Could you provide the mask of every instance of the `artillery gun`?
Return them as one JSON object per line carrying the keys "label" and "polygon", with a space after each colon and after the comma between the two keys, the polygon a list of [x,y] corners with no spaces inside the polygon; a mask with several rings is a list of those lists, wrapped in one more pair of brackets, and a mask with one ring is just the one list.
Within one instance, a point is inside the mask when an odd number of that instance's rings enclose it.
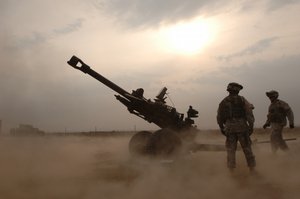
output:
{"label": "artillery gun", "polygon": [[193,118],[198,118],[198,112],[190,106],[187,112],[187,117],[184,117],[184,114],[177,112],[176,108],[166,104],[166,96],[167,88],[165,87],[160,91],[154,100],[146,99],[143,95],[145,91],[141,88],[134,90],[130,93],[125,90],[104,77],[92,69],[80,59],[74,55],[67,63],[71,66],[93,77],[111,89],[118,93],[115,97],[119,101],[126,106],[129,112],[149,122],[157,125],[161,129],[153,133],[149,131],[141,131],[136,133],[129,141],[129,150],[131,154],[138,155],[169,156],[182,152],[184,147],[184,151],[211,150],[215,151],[224,150],[224,147],[207,144],[196,144],[194,140],[197,133],[199,131],[195,125]]}

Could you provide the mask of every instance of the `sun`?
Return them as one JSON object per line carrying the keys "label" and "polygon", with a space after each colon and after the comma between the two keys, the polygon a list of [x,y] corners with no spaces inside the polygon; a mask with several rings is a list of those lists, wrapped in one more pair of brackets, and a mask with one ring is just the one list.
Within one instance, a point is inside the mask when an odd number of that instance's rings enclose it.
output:
{"label": "sun", "polygon": [[215,36],[215,24],[211,21],[198,18],[192,21],[188,22],[180,23],[167,27],[163,27],[160,31],[161,45],[162,43],[163,48],[169,51],[177,53],[186,54],[193,54],[198,53],[211,42],[212,42]]}

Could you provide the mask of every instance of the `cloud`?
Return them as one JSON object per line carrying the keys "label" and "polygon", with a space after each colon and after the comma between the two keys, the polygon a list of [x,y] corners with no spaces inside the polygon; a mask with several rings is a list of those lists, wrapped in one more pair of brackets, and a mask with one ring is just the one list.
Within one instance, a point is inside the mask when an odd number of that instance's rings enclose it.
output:
{"label": "cloud", "polygon": [[88,17],[85,11],[86,7],[86,3],[82,3],[77,0],[68,0],[60,2],[44,1],[43,2],[34,0],[24,1],[17,1],[14,0],[10,1],[1,1],[0,12],[0,18],[1,26],[0,39],[5,34],[9,36],[11,41],[9,45],[13,51],[22,48],[27,48],[47,42],[63,35],[69,34],[73,32],[78,31],[82,28],[84,21]]}
{"label": "cloud", "polygon": [[13,42],[8,46],[12,50],[28,48],[37,45],[44,43],[50,40],[63,35],[69,34],[73,32],[77,31],[82,27],[84,20],[85,19],[79,18],[74,20],[74,22],[73,22],[52,30],[47,31],[49,32],[34,31],[29,34],[29,35],[17,38],[14,38]]}
{"label": "cloud", "polygon": [[112,0],[108,1],[99,1],[96,5],[97,8],[105,11],[111,15],[115,16],[116,19],[130,26],[135,27],[153,26],[157,26],[162,23],[174,22],[191,18],[198,15],[207,15],[215,12],[219,7],[223,7],[229,4],[232,1],[226,1],[226,2],[218,0],[192,0],[186,1],[176,0],[154,1],[127,0],[126,0]]}
{"label": "cloud", "polygon": [[269,11],[273,11],[279,9],[288,5],[299,3],[300,3],[300,1],[298,0],[283,0],[285,1],[279,0],[269,0],[267,4],[268,9]]}
{"label": "cloud", "polygon": [[248,0],[237,3],[231,0],[226,1],[218,0],[191,0],[187,1],[175,0],[167,0],[163,1],[155,0],[150,1],[134,0],[98,0],[93,3],[94,7],[102,12],[106,13],[118,23],[131,28],[156,27],[162,24],[171,23],[175,23],[179,21],[188,20],[197,16],[213,16],[222,13],[227,13],[239,11],[239,12],[244,14],[256,10],[260,10],[264,12],[273,11],[280,9],[293,4],[300,3],[300,0],[288,0],[284,1],[280,0],[266,0],[259,2],[248,1]]}
{"label": "cloud", "polygon": [[[134,125],[147,130],[149,124],[139,118],[129,114],[125,107],[113,98],[114,92],[85,75],[72,70],[65,62],[75,53],[109,79],[128,91],[142,86],[145,90],[145,97],[153,98],[162,86],[167,86],[179,111],[185,110],[190,103],[202,113],[199,120],[201,128],[215,127],[215,110],[220,99],[227,94],[225,88],[228,81],[237,81],[244,85],[246,97],[251,94],[250,101],[256,105],[258,116],[264,117],[267,103],[264,94],[265,89],[279,89],[280,93],[299,111],[295,105],[299,97],[295,90],[299,83],[297,79],[299,58],[290,56],[298,52],[296,48],[298,37],[287,37],[298,32],[296,25],[289,22],[298,15],[297,9],[281,9],[266,16],[266,1],[251,4],[249,0],[238,3],[219,1],[187,1],[169,0],[163,1],[95,0],[71,2],[66,0],[55,4],[51,1],[31,1],[24,3],[8,0],[0,9],[2,28],[0,34],[1,45],[0,56],[2,63],[0,70],[1,112],[5,126],[9,120],[17,124],[27,122],[47,131],[63,130],[65,126],[77,130],[88,130],[96,126],[102,129],[132,129]],[[122,25],[129,29],[145,27],[150,29],[163,23],[183,21],[200,14],[210,16],[217,14],[227,31],[216,40],[216,47],[212,47],[199,56],[192,58],[158,52],[151,43],[148,36],[156,31],[151,30],[127,31],[119,27]],[[253,37],[246,43],[244,37],[253,33]],[[248,6],[245,12],[240,12],[247,2]],[[231,43],[236,42],[234,46],[226,45],[226,42]],[[102,115],[109,112],[112,117]],[[111,23],[114,19],[120,24]],[[96,4],[91,8],[91,1]],[[263,61],[255,60],[260,57]],[[296,99],[290,100],[291,95]],[[231,62],[224,62],[237,58]],[[266,104],[257,105],[262,102]]]}
{"label": "cloud", "polygon": [[222,60],[229,61],[234,58],[238,57],[242,57],[248,55],[252,55],[256,54],[261,53],[269,48],[273,43],[279,39],[278,37],[269,37],[271,38],[266,38],[258,41],[252,45],[238,52],[231,54],[223,56],[219,56],[218,59],[219,60],[224,61]]}
{"label": "cloud", "polygon": [[79,19],[75,19],[74,22],[67,24],[63,27],[56,29],[53,30],[53,34],[54,33],[58,35],[62,34],[66,34],[79,30],[81,28],[84,21],[84,19],[82,18],[77,18]]}
{"label": "cloud", "polygon": [[43,43],[49,39],[50,37],[49,35],[39,32],[33,32],[30,36],[20,39],[16,41],[15,45],[12,46],[13,49],[18,48],[27,48],[38,44]]}
{"label": "cloud", "polygon": [[[171,90],[175,100],[181,104],[177,104],[178,110],[185,110],[184,103],[189,103],[195,107],[199,112],[200,117],[196,120],[196,124],[201,128],[216,128],[216,117],[217,107],[220,101],[228,94],[226,90],[227,84],[230,82],[237,82],[243,85],[244,89],[241,91],[241,95],[245,96],[255,107],[254,113],[256,119],[255,126],[261,127],[266,120],[267,108],[269,104],[269,101],[265,95],[265,92],[272,89],[279,91],[281,99],[286,101],[292,108],[295,114],[296,115],[300,110],[299,102],[300,100],[300,96],[298,92],[295,92],[298,90],[299,80],[298,75],[300,72],[299,61],[300,63],[300,55],[284,56],[267,60],[260,60],[254,59],[250,61],[239,64],[224,62],[220,62],[218,67],[211,71],[193,70],[188,79],[185,79],[184,85],[185,91]],[[300,119],[295,115],[295,123],[300,125]],[[184,99],[179,95],[184,95]],[[175,84],[171,84],[174,88]]]}

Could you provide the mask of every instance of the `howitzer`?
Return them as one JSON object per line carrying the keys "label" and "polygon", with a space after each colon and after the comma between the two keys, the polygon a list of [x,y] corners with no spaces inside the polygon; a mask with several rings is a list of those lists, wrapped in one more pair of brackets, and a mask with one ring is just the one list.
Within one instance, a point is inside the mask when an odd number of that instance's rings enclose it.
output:
{"label": "howitzer", "polygon": [[[160,91],[154,100],[146,99],[143,95],[145,91],[141,88],[134,90],[130,93],[125,90],[93,70],[79,58],[74,55],[68,62],[69,65],[93,77],[119,94],[115,95],[116,99],[126,106],[129,112],[149,122],[157,125],[161,129],[153,133],[146,131],[142,131],[135,134],[131,139],[129,143],[129,149],[132,154],[141,154],[164,155],[176,154],[183,145],[187,145],[192,150],[199,148],[203,151],[206,145],[201,145],[201,147],[195,147],[194,139],[198,130],[194,124],[194,120],[192,118],[198,117],[198,112],[190,106],[187,112],[187,117],[184,117],[184,114],[177,112],[176,108],[166,104],[166,96],[167,88],[165,87]],[[207,150],[211,150],[211,146],[209,146]]]}

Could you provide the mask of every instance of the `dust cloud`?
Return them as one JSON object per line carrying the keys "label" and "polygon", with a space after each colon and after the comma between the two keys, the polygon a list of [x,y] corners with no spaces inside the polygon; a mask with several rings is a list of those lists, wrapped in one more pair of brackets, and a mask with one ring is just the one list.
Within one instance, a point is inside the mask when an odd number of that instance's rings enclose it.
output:
{"label": "dust cloud", "polygon": [[[17,198],[28,199],[54,199],[58,198],[71,199],[97,199],[101,198],[110,199],[149,199],[154,197],[158,199],[170,198],[174,199],[223,198],[250,198],[279,199],[283,198],[298,199],[300,194],[300,170],[300,145],[299,140],[289,142],[290,149],[288,153],[281,152],[276,155],[271,154],[269,143],[254,146],[254,150],[257,160],[257,175],[250,175],[246,166],[244,157],[241,152],[237,152],[237,170],[231,174],[226,168],[226,152],[198,152],[181,157],[173,161],[166,161],[150,160],[145,158],[133,159],[128,151],[129,136],[109,137],[86,137],[82,136],[56,137],[52,136],[36,137],[1,137],[0,139],[0,198],[11,199]],[[223,144],[224,138],[220,136],[214,137],[206,135],[198,138],[198,142],[217,142]]]}

